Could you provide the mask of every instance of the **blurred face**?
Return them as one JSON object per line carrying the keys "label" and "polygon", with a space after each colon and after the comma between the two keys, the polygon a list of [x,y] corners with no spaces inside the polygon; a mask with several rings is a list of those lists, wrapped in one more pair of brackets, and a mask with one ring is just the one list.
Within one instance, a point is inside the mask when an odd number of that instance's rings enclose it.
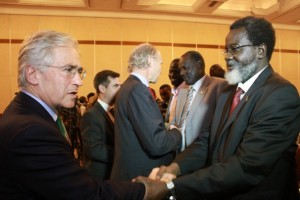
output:
{"label": "blurred face", "polygon": [[73,77],[70,73],[68,65],[71,65],[79,69],[80,65],[79,56],[77,52],[74,48],[66,47],[58,47],[53,50],[53,54],[54,62],[51,66],[45,66],[48,68],[43,71],[39,70],[34,71],[37,83],[32,87],[33,93],[47,104],[51,108],[55,111],[60,107],[71,108],[75,106],[75,101],[77,97],[78,89],[82,84],[82,81],[79,74],[76,72]]}
{"label": "blurred face", "polygon": [[180,76],[180,71],[178,63],[174,62],[172,62],[169,69],[169,73],[168,75],[171,82],[174,87],[177,88],[183,81],[183,79],[181,75]]}
{"label": "blurred face", "polygon": [[160,95],[161,97],[164,102],[168,102],[170,99],[171,95],[171,91],[166,87],[162,89],[160,89],[159,93],[160,91]]}
{"label": "blurred face", "polygon": [[104,87],[103,85],[103,91],[102,91],[104,95],[103,96],[104,99],[101,99],[105,102],[110,105],[112,105],[114,104],[116,95],[121,86],[121,83],[119,77],[114,78],[110,77],[107,78],[111,81],[110,82],[107,87]]}
{"label": "blurred face", "polygon": [[227,73],[224,75],[229,84],[233,85],[241,82],[243,83],[256,74],[259,66],[257,57],[256,52],[256,47],[251,45],[253,44],[248,40],[247,33],[244,28],[238,28],[240,29],[231,30],[226,38],[226,42],[225,53],[225,58],[227,66]]}
{"label": "blurred face", "polygon": [[179,62],[180,74],[188,85],[192,85],[198,81],[204,74],[204,72],[203,67],[200,66],[199,61],[195,61],[192,59],[191,59],[189,55],[185,55],[181,57]]}
{"label": "blurred face", "polygon": [[149,82],[156,83],[161,72],[162,57],[161,57],[160,53],[157,53],[155,57],[149,58],[150,60],[149,77]]}

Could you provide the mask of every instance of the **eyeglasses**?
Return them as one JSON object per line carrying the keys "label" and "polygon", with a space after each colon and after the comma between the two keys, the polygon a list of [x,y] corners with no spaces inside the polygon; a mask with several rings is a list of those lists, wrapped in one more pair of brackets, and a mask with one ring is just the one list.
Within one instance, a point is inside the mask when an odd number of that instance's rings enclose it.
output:
{"label": "eyeglasses", "polygon": [[224,56],[227,56],[229,54],[233,56],[234,55],[242,48],[247,47],[254,46],[256,45],[252,45],[248,44],[250,45],[240,45],[242,46],[236,45],[237,46],[233,45],[229,48],[224,49],[222,52]]}
{"label": "eyeglasses", "polygon": [[70,78],[74,78],[76,75],[76,73],[78,73],[82,81],[85,78],[86,74],[86,70],[84,68],[73,65],[58,66],[46,65],[45,66],[54,68],[63,69],[61,70],[67,73],[67,74]]}

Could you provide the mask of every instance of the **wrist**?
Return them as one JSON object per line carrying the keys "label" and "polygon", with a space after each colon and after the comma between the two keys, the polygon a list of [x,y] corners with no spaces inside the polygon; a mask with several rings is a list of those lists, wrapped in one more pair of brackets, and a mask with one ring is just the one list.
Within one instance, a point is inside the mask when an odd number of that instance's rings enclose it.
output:
{"label": "wrist", "polygon": [[175,186],[173,182],[174,181],[170,181],[166,183],[165,182],[167,189],[168,187],[169,193],[169,195],[167,199],[170,200],[176,200]]}
{"label": "wrist", "polygon": [[176,162],[174,162],[170,164],[168,168],[169,168],[169,171],[168,172],[173,174],[177,176],[179,176],[181,174],[179,166]]}

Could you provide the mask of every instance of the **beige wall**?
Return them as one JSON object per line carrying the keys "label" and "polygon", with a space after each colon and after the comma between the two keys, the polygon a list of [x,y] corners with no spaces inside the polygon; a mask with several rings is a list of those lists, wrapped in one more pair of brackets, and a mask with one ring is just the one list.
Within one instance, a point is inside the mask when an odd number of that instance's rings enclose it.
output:
{"label": "beige wall", "polygon": [[[228,30],[228,25],[220,24],[209,24],[197,22],[183,22],[162,20],[134,19],[101,18],[93,17],[66,17],[46,16],[0,15],[0,114],[12,99],[18,90],[17,83],[17,59],[18,51],[21,41],[29,34],[38,30],[51,29],[69,33],[79,40],[81,53],[81,64],[87,69],[88,74],[80,91],[78,96],[85,95],[94,90],[92,83],[94,75],[99,71],[105,69],[111,69],[120,73],[122,82],[128,77],[127,68],[127,59],[134,46],[143,42],[148,42],[153,44],[161,51],[163,59],[163,67],[161,75],[157,83],[153,87],[158,94],[158,89],[161,84],[170,83],[168,76],[168,70],[171,60],[181,55],[188,50],[198,50],[204,57],[207,71],[212,64],[218,63],[225,67],[225,64],[221,50],[224,46],[224,40]],[[276,51],[273,56],[271,63],[276,71],[289,80],[300,90],[300,60],[299,56],[300,46],[300,30],[286,30],[276,29],[277,38]]]}

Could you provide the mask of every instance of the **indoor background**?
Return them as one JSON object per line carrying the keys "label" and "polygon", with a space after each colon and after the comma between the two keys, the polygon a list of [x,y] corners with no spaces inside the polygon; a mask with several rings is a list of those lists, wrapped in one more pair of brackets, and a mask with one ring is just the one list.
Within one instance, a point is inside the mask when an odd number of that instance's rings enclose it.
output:
{"label": "indoor background", "polygon": [[[38,30],[49,29],[69,33],[79,40],[81,55],[81,63],[83,67],[87,69],[87,76],[84,80],[84,84],[80,89],[78,96],[85,96],[90,92],[94,92],[93,83],[92,83],[94,75],[99,71],[106,69],[110,69],[120,73],[122,82],[128,77],[127,66],[127,60],[132,49],[137,45],[141,43],[146,42],[153,44],[160,50],[163,60],[161,75],[157,83],[151,85],[159,96],[159,86],[166,83],[170,84],[168,76],[169,63],[175,58],[179,57],[185,52],[191,50],[199,51],[203,55],[206,65],[206,72],[208,72],[210,66],[216,63],[220,64],[226,69],[224,58],[222,52],[226,35],[229,30],[229,25],[234,21],[216,21],[199,22],[191,20],[157,19],[138,19],[122,17],[102,17],[84,16],[80,17],[66,16],[51,16],[33,15],[29,13],[20,15],[16,14],[0,14],[0,112],[1,114],[18,91],[17,80],[17,66],[18,50],[23,39],[29,34]],[[280,74],[291,82],[300,90],[300,28],[275,25],[277,40],[271,63],[275,71]]]}

